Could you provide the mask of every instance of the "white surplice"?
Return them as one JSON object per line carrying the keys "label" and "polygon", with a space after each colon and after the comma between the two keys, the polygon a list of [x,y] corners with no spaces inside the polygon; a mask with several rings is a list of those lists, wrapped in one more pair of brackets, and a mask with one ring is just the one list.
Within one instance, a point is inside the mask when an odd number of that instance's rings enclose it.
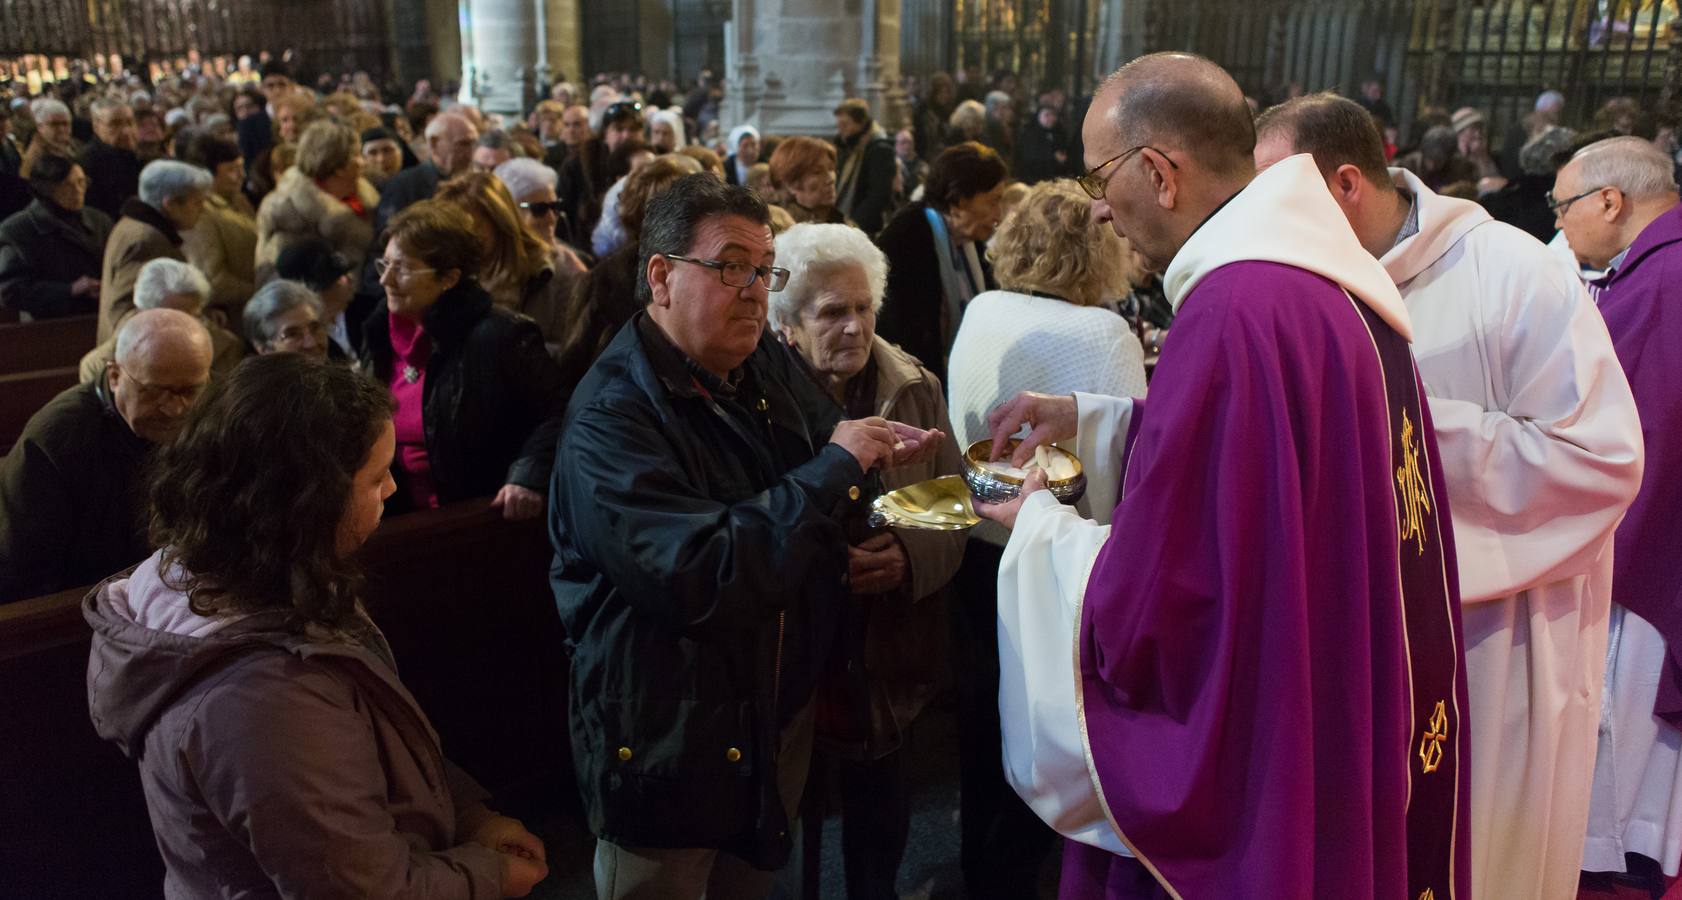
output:
{"label": "white surplice", "polygon": [[1576,894],[1595,757],[1610,608],[1613,532],[1640,487],[1642,440],[1635,402],[1604,324],[1576,273],[1534,237],[1492,219],[1478,204],[1436,195],[1405,170],[1391,169],[1396,185],[1414,196],[1419,228],[1381,259],[1401,292],[1414,325],[1413,348],[1428,395],[1452,513],[1465,630],[1472,752],[1473,897],[1573,898]]}
{"label": "white surplice", "polygon": [[[1040,818],[1067,838],[1123,855],[1130,855],[1103,809],[1088,762],[1076,680],[1080,612],[1089,574],[1111,528],[1095,523],[1042,491],[1025,499],[1001,560],[998,587],[1002,748],[1007,780]],[[1279,262],[1329,277],[1370,308],[1404,338],[1411,334],[1409,315],[1382,268],[1358,244],[1309,155],[1299,154],[1270,167],[1205,223],[1180,250],[1163,278],[1169,301],[1176,310],[1205,274],[1243,259]],[[1108,523],[1125,467],[1121,454],[1134,410],[1133,400],[1075,393],[1079,421],[1073,449],[1087,476],[1091,514]],[[1257,221],[1271,222],[1265,231],[1251,227]]]}

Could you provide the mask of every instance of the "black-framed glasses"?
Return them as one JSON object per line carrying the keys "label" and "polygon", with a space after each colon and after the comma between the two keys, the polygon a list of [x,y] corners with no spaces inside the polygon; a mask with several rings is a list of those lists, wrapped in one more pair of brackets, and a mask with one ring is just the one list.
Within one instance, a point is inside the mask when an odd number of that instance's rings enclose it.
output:
{"label": "black-framed glasses", "polygon": [[1140,151],[1147,149],[1153,150],[1167,160],[1172,168],[1177,170],[1178,166],[1165,152],[1150,145],[1140,145],[1129,149],[1096,166],[1075,180],[1093,201],[1103,199],[1107,184],[1111,176],[1100,178],[1098,173],[1116,163],[1116,169],[1119,170],[1119,162]]}
{"label": "black-framed glasses", "polygon": [[1597,187],[1562,200],[1556,200],[1551,190],[1544,195],[1549,210],[1559,216],[1564,216],[1572,204],[1579,200],[1601,191],[1605,187]]}
{"label": "black-framed glasses", "polygon": [[669,259],[698,265],[713,269],[718,272],[721,282],[727,286],[738,288],[748,288],[758,279],[763,279],[769,291],[776,292],[783,290],[787,283],[790,273],[788,269],[770,266],[755,266],[742,262],[700,259],[668,253],[663,255]]}
{"label": "black-framed glasses", "polygon": [[518,207],[522,210],[527,211],[534,215],[538,216],[554,214],[559,215],[563,209],[563,203],[559,200],[546,202],[519,202]]}

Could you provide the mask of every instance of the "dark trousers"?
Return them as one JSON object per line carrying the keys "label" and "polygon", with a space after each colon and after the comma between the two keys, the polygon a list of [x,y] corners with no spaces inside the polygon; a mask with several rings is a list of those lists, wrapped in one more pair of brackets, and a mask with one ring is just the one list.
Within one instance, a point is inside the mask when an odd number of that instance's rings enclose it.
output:
{"label": "dark trousers", "polygon": [[897,900],[896,882],[908,839],[910,820],[909,786],[905,769],[908,748],[904,746],[877,760],[857,761],[837,758],[820,750],[815,752],[801,816],[803,855],[803,897],[814,900],[819,896],[822,836],[832,781],[841,807],[843,868],[848,900]]}
{"label": "dark trousers", "polygon": [[1038,896],[1038,873],[1045,858],[1060,838],[1027,807],[1004,778],[998,700],[1000,666],[997,632],[997,576],[1003,548],[972,538],[950,591],[959,695],[961,858],[967,897],[976,900],[1016,900]]}

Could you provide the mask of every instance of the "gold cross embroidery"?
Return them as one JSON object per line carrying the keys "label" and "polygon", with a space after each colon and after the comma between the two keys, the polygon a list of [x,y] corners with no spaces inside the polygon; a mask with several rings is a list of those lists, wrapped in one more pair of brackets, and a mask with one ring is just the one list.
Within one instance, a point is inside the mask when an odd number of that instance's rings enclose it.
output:
{"label": "gold cross embroidery", "polygon": [[1433,889],[1428,888],[1420,894],[1418,900],[1435,900]]}
{"label": "gold cross embroidery", "polygon": [[1445,701],[1438,701],[1422,737],[1418,753],[1422,763],[1422,773],[1427,774],[1432,773],[1440,767],[1444,754],[1444,745],[1447,739],[1447,721]]}
{"label": "gold cross embroidery", "polygon": [[1401,440],[1403,458],[1402,465],[1396,469],[1400,540],[1404,545],[1410,538],[1416,540],[1418,553],[1422,555],[1426,539],[1425,519],[1432,511],[1426,483],[1419,462],[1419,449],[1414,440],[1414,426],[1406,410],[1404,410]]}

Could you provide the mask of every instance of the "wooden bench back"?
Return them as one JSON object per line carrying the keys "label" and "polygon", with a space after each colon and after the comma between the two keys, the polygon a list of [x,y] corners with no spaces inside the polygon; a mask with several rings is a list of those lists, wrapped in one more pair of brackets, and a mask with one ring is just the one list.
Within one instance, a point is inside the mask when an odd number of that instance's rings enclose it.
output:
{"label": "wooden bench back", "polygon": [[11,374],[0,374],[0,456],[9,451],[21,435],[30,418],[63,390],[78,384],[78,369],[74,366],[62,368],[48,369]]}
{"label": "wooden bench back", "polygon": [[94,348],[97,342],[97,316],[87,315],[26,322],[0,323],[0,376],[42,369],[52,369],[78,366],[83,356]]}

